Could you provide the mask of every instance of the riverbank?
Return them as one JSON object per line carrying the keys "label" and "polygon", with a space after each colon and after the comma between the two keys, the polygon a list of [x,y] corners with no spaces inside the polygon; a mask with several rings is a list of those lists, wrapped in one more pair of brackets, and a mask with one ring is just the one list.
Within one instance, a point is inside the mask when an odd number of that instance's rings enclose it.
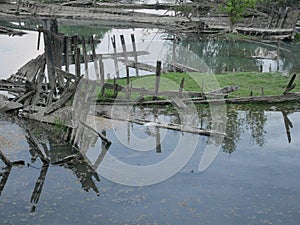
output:
{"label": "riverbank", "polygon": [[[236,72],[232,73],[215,74],[201,73],[171,73],[161,74],[161,79],[163,82],[160,91],[179,91],[182,79],[184,79],[184,86],[183,90],[187,92],[209,92],[213,91],[217,88],[233,87],[238,86],[238,89],[226,94],[228,98],[246,97],[253,96],[275,96],[283,94],[292,76],[293,75],[285,75],[276,72],[270,73],[246,72]],[[130,84],[130,88],[143,88],[151,90],[154,90],[156,76],[151,75],[146,77],[131,77],[129,80]],[[125,87],[128,82],[126,78],[116,80],[118,85]],[[296,86],[293,92],[300,92],[300,87]],[[108,98],[114,93],[108,91]],[[109,80],[108,83],[113,83],[113,80]]]}

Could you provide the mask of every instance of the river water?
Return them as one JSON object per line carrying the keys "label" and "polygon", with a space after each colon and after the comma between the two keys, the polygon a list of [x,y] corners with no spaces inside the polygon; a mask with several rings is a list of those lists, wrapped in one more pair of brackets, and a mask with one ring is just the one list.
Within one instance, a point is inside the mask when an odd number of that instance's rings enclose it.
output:
{"label": "river water", "polygon": [[[221,130],[225,132],[227,136],[204,136],[157,128],[151,124],[143,125],[126,122],[111,124],[105,127],[106,136],[113,142],[106,149],[98,138],[90,147],[81,151],[85,157],[77,163],[54,163],[77,152],[72,146],[62,146],[43,140],[51,160],[50,166],[44,165],[28,143],[27,134],[18,121],[12,121],[3,115],[0,119],[0,151],[12,161],[24,160],[26,165],[9,168],[1,161],[0,192],[0,215],[3,224],[220,224],[298,224],[300,220],[300,153],[299,149],[300,117],[300,104],[290,104],[271,105],[237,105],[223,106],[222,111],[217,111],[219,106],[196,106],[193,112],[197,112],[195,118],[193,113],[182,113],[164,107],[146,108],[134,107],[134,111],[144,119],[178,123],[192,120],[201,128],[208,129],[214,127],[214,123],[221,124],[216,114],[222,116]],[[211,72],[222,70],[225,63],[229,69],[252,71],[257,70],[259,61],[250,57],[257,47],[263,47],[273,51],[274,45],[226,41],[208,40],[201,42],[182,40],[183,52],[195,51],[197,56],[206,63],[205,69]],[[20,66],[42,52],[36,50],[37,33],[28,31],[23,37],[14,37],[0,36],[0,46],[1,78],[6,78]],[[112,35],[122,33],[130,40],[128,35],[135,32],[138,41],[147,44],[153,61],[158,60],[152,56],[167,54],[167,50],[172,50],[172,41],[162,41],[170,36],[158,30],[109,28],[105,27],[101,44],[97,46],[97,51],[111,51],[108,41]],[[297,54],[296,44],[282,43],[283,53],[280,70],[286,73],[298,71],[297,61],[293,59]],[[89,26],[84,26],[88,32],[93,32]],[[276,59],[267,62],[277,63]],[[160,145],[156,145],[158,136]]]}

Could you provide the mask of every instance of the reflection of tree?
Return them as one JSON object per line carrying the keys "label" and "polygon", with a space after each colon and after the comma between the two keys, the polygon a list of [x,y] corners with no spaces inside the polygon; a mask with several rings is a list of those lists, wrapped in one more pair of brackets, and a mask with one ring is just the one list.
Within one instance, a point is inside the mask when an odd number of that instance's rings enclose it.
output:
{"label": "reflection of tree", "polygon": [[240,112],[236,110],[230,110],[229,112],[228,110],[228,115],[226,129],[225,131],[226,135],[225,139],[222,145],[222,147],[223,151],[228,153],[230,154],[236,150],[237,144],[237,143],[240,139],[240,137],[243,131],[244,117],[243,119],[240,115],[239,117]]}
{"label": "reflection of tree", "polygon": [[265,134],[266,132],[264,128],[265,124],[267,120],[267,116],[265,115],[265,111],[262,109],[258,109],[258,108],[255,110],[250,110],[246,115],[245,122],[246,122],[248,127],[251,131],[251,135],[254,140],[255,140],[256,144],[260,146],[261,148],[264,144]]}

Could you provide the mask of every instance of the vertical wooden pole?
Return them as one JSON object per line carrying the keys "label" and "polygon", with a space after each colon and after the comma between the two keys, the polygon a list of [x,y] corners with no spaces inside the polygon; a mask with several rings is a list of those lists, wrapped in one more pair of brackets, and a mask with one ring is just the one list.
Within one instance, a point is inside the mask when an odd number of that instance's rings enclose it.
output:
{"label": "vertical wooden pole", "polygon": [[157,100],[158,96],[158,92],[160,84],[161,67],[161,61],[157,61],[156,68],[156,75],[155,86],[153,100]]}
{"label": "vertical wooden pole", "polygon": [[89,78],[88,69],[88,60],[87,56],[86,41],[85,39],[82,35],[82,49],[84,61],[85,68],[85,72],[84,75],[85,73],[85,78],[89,79],[87,78]]}
{"label": "vertical wooden pole", "polygon": [[131,34],[131,37],[133,49],[134,58],[135,68],[136,76],[139,76],[138,62],[137,51],[136,47],[135,38],[134,34]]}
{"label": "vertical wooden pole", "polygon": [[114,93],[113,98],[116,98],[118,94],[118,86],[116,82],[116,78],[114,76]]}
{"label": "vertical wooden pole", "polygon": [[130,87],[129,84],[130,86],[129,72],[129,68],[130,67],[126,66],[126,84],[127,82],[126,89],[126,96],[128,100],[130,97],[130,93],[129,95],[130,89],[129,91]]}
{"label": "vertical wooden pole", "polygon": [[178,97],[181,98],[182,98],[182,93],[184,85],[185,78],[182,78],[179,88]]}
{"label": "vertical wooden pole", "polygon": [[172,62],[173,73],[174,72],[176,72],[176,67],[175,67],[177,59],[176,54],[176,46],[177,42],[176,44],[177,40],[176,35],[174,35],[173,46]]}
{"label": "vertical wooden pole", "polygon": [[118,61],[117,57],[116,44],[116,39],[114,34],[112,38],[111,36],[111,40],[114,52],[114,60],[115,72],[118,79],[119,77],[119,72]]}
{"label": "vertical wooden pole", "polygon": [[90,39],[90,43],[92,51],[92,55],[94,63],[94,67],[96,76],[96,78],[98,81],[100,77],[99,74],[99,70],[97,60],[96,52],[95,48],[95,44],[93,36],[91,36]]}
{"label": "vertical wooden pole", "polygon": [[72,37],[72,44],[73,48],[72,49],[74,58],[74,62],[76,62],[77,55],[78,41],[78,36],[76,35]]}
{"label": "vertical wooden pole", "polygon": [[125,62],[126,67],[128,64],[128,60],[126,46],[124,35],[120,35],[120,37],[123,53],[123,55]]}
{"label": "vertical wooden pole", "polygon": [[278,38],[277,43],[277,71],[279,71],[280,67],[280,41]]}
{"label": "vertical wooden pole", "polygon": [[81,53],[80,52],[80,48],[77,48],[76,51],[75,57],[76,55],[75,62],[75,75],[79,77],[81,74],[81,62],[80,57]]}
{"label": "vertical wooden pole", "polygon": [[100,75],[101,89],[101,94],[103,97],[105,89],[104,85],[105,81],[104,76],[104,66],[102,58],[102,55],[100,55],[99,60]]}
{"label": "vertical wooden pole", "polygon": [[65,36],[64,39],[64,49],[65,65],[65,71],[68,72],[69,72],[69,52],[70,44],[70,40],[68,36]]}

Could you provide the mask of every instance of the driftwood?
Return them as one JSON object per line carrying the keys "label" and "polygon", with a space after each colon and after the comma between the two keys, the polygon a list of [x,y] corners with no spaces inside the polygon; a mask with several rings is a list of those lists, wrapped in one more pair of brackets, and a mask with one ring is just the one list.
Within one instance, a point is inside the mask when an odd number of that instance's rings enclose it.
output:
{"label": "driftwood", "polygon": [[25,34],[26,34],[26,32],[20,31],[5,27],[1,26],[0,27],[0,34],[6,34],[10,36],[21,36]]}
{"label": "driftwood", "polygon": [[288,94],[284,94],[276,96],[252,96],[248,97],[232,98],[221,99],[203,100],[196,100],[192,101],[195,103],[204,104],[209,104],[230,103],[235,104],[254,103],[274,103],[293,102],[300,102],[300,93],[286,93]]}
{"label": "driftwood", "polygon": [[296,78],[296,74],[294,73],[289,82],[283,94],[286,94],[292,90],[296,87],[296,84],[294,84]]}
{"label": "driftwood", "polygon": [[132,123],[134,123],[142,125],[149,126],[157,128],[160,128],[173,130],[190,133],[195,134],[197,134],[207,136],[215,135],[219,136],[223,136],[227,135],[225,133],[212,130],[207,130],[193,127],[187,126],[180,124],[170,124],[158,122],[155,122],[147,120],[135,119],[119,118],[115,117],[111,117],[107,115],[102,115],[102,117],[109,119],[122,121],[126,121]]}

